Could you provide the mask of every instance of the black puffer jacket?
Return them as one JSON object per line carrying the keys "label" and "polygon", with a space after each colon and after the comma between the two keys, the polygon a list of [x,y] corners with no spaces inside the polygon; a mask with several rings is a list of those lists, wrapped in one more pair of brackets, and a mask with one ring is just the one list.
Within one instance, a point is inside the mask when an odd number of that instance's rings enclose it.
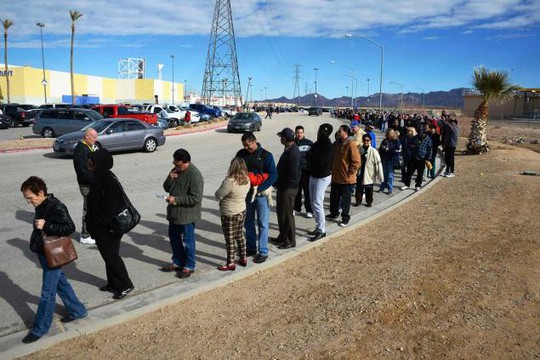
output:
{"label": "black puffer jacket", "polygon": [[116,177],[110,170],[113,166],[113,159],[111,154],[105,149],[101,149],[92,153],[90,157],[95,162],[94,177],[88,196],[88,206],[86,218],[87,228],[93,238],[99,238],[101,234],[109,232],[113,218],[117,215],[123,204],[122,192],[118,181]]}
{"label": "black puffer jacket", "polygon": [[[45,224],[43,230],[47,235],[66,236],[72,234],[75,230],[75,225],[69,214],[67,207],[52,194],[48,194],[46,199],[35,209],[34,224],[36,219],[45,219]],[[43,252],[43,243],[41,230],[34,228],[30,240],[30,250],[36,253]]]}

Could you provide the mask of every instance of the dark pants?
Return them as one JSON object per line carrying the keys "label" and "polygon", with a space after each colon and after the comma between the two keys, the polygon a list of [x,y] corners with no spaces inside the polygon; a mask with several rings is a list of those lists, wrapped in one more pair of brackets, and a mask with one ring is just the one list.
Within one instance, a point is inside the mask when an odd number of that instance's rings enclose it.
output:
{"label": "dark pants", "polygon": [[108,285],[117,290],[122,291],[134,286],[130,279],[127,270],[123,261],[119,254],[120,244],[122,234],[114,234],[106,232],[103,232],[95,237],[97,247],[106,265],[106,273]]}
{"label": "dark pants", "polygon": [[294,201],[298,188],[288,188],[281,190],[277,190],[276,203],[276,209],[279,231],[279,239],[283,240],[284,244],[296,245],[295,234],[295,219],[293,213],[293,209]]}
{"label": "dark pants", "polygon": [[403,181],[406,186],[410,186],[412,176],[416,170],[417,174],[415,184],[416,187],[421,187],[422,182],[423,178],[423,174],[425,167],[425,160],[411,159],[407,165],[407,171],[405,177]]}
{"label": "dark pants", "polygon": [[304,205],[307,213],[312,213],[310,198],[309,187],[309,174],[305,173],[302,173],[300,185],[297,192],[294,205],[294,211],[300,212],[302,208],[302,191],[304,194]]}
{"label": "dark pants", "polygon": [[444,148],[445,155],[446,171],[448,173],[454,173],[454,160],[456,147],[446,146]]}
{"label": "dark pants", "polygon": [[356,184],[340,184],[332,182],[331,184],[330,203],[330,214],[333,216],[338,216],[340,206],[342,210],[341,215],[343,221],[348,222],[350,219],[350,211],[352,192]]}
{"label": "dark pants", "polygon": [[363,194],[365,193],[366,197],[366,203],[369,207],[372,204],[373,200],[373,184],[365,185],[360,185],[360,181],[358,181],[356,187],[356,191],[355,196],[356,204],[361,204]]}

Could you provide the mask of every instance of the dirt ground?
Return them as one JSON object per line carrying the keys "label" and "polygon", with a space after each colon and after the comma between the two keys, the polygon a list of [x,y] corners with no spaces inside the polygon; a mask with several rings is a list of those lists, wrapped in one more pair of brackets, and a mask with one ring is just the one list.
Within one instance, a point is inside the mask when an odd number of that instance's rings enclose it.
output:
{"label": "dirt ground", "polygon": [[412,200],[364,226],[350,228],[317,247],[278,266],[257,273],[247,278],[127,322],[31,354],[24,359],[296,359],[444,359],[539,359],[540,355],[540,234],[538,228],[540,193],[540,176],[521,175],[524,169],[540,172],[540,153],[492,142],[490,154],[475,156],[457,156],[456,178],[444,178]]}

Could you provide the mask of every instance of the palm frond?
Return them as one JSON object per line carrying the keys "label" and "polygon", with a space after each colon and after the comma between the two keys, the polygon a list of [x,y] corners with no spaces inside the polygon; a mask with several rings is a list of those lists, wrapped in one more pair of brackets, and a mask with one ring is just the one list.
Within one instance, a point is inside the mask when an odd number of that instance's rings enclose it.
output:
{"label": "palm frond", "polygon": [[506,71],[490,70],[483,66],[474,69],[472,84],[475,90],[481,93],[484,101],[488,102],[490,100],[502,101],[507,100],[515,95],[515,92],[520,89],[520,86],[513,84],[509,82],[509,73]]}

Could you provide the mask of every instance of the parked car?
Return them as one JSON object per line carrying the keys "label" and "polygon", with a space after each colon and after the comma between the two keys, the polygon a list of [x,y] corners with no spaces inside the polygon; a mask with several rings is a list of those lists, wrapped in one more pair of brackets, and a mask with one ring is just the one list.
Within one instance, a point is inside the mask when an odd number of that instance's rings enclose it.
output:
{"label": "parked car", "polygon": [[233,116],[238,112],[232,107],[224,106],[226,107],[213,106],[214,109],[220,110],[222,114],[225,118],[229,118]]}
{"label": "parked car", "polygon": [[105,118],[132,118],[140,120],[148,123],[153,124],[157,122],[157,115],[152,113],[137,112],[131,111],[129,107],[121,105],[113,104],[107,105],[99,105],[92,108],[94,110],[98,112]]}
{"label": "parked car", "polygon": [[171,127],[169,119],[167,118],[159,117],[158,115],[157,119],[157,123],[153,125],[159,127],[163,130],[165,130]]}
{"label": "parked car", "polygon": [[4,115],[7,115],[10,119],[10,127],[16,127],[20,125],[27,127],[34,122],[34,118],[23,108],[18,105],[20,104],[5,104],[0,107]]}
{"label": "parked car", "polygon": [[33,127],[33,134],[40,134],[45,138],[50,138],[80,130],[81,129],[93,122],[104,118],[97,112],[92,110],[81,108],[75,108],[63,109],[47,109],[43,110],[37,115],[35,124]]}
{"label": "parked car", "polygon": [[186,122],[186,116],[188,111],[189,113],[189,119],[190,117],[189,123],[197,123],[201,121],[201,117],[199,113],[198,112],[194,110],[190,110],[187,106],[182,106],[181,105],[180,110],[185,112],[184,117],[182,120],[182,123]]}
{"label": "parked car", "polygon": [[53,144],[53,150],[57,153],[61,154],[72,155],[78,141],[82,139],[87,128],[94,128],[98,134],[97,144],[111,152],[131,150],[142,150],[148,152],[152,152],[165,143],[166,139],[161,128],[135,119],[127,118],[118,118],[116,119],[106,119],[95,121],[79,131],[60,136]]}
{"label": "parked car", "polygon": [[319,116],[322,114],[322,108],[318,107],[310,107],[308,110],[308,116],[314,115]]}
{"label": "parked car", "polygon": [[189,104],[189,109],[197,111],[202,116],[203,114],[207,114],[211,117],[209,118],[214,118],[221,117],[222,115],[221,110],[217,109],[215,109],[207,105],[203,104],[195,103],[197,104]]}
{"label": "parked car", "polygon": [[227,126],[227,131],[229,132],[240,131],[244,132],[245,131],[260,131],[262,126],[262,120],[258,114],[254,112],[239,112],[230,119]]}
{"label": "parked car", "polygon": [[60,109],[60,108],[64,109],[73,107],[72,104],[43,104],[38,106],[38,109]]}
{"label": "parked car", "polygon": [[0,115],[0,129],[6,129],[10,127],[11,121],[9,117],[10,116],[4,115]]}

